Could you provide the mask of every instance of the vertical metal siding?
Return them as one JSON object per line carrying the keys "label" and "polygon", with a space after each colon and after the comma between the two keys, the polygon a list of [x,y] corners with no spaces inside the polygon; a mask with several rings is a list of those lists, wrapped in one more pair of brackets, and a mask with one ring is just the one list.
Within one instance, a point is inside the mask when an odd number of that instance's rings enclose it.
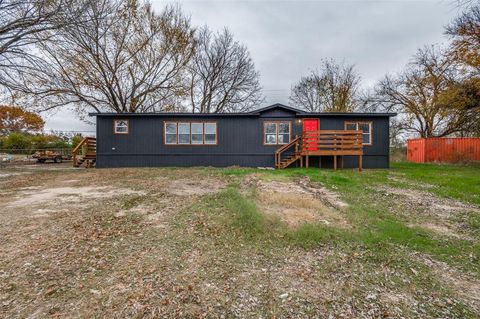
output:
{"label": "vertical metal siding", "polygon": [[407,141],[407,160],[411,162],[423,163],[424,162],[425,150],[425,143],[424,139],[412,139]]}
{"label": "vertical metal siding", "polygon": [[[97,167],[179,166],[217,166],[221,167],[234,165],[255,167],[260,166],[274,166],[274,154],[279,146],[263,146],[263,122],[270,120],[287,120],[292,122],[292,136],[301,134],[302,125],[293,113],[276,110],[271,110],[258,116],[246,117],[207,117],[200,119],[194,116],[190,117],[158,116],[131,116],[119,114],[118,118],[129,118],[129,135],[123,135],[113,134],[113,120],[117,117],[97,116]],[[373,121],[373,146],[365,146],[364,167],[385,168],[389,166],[388,159],[389,145],[388,130],[389,122],[388,117],[344,117],[320,116],[320,128],[344,130],[344,121],[361,120]],[[164,145],[163,126],[165,121],[217,121],[218,139],[218,146],[172,146]],[[356,157],[345,156],[344,167],[357,167]],[[333,163],[332,157],[322,157],[322,167],[331,167]],[[312,157],[312,163],[316,160]]]}
{"label": "vertical metal siding", "polygon": [[425,162],[444,162],[473,161],[480,161],[480,138],[429,138],[425,139],[408,140],[407,151],[407,158],[409,161],[422,163]]}

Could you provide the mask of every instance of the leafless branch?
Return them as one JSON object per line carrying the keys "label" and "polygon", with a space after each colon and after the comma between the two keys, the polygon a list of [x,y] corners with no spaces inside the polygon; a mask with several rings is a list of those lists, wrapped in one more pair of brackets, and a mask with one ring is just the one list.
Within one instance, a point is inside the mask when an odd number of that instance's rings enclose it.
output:
{"label": "leafless branch", "polygon": [[226,29],[219,33],[212,33],[208,28],[204,27],[197,33],[197,47],[196,52],[189,66],[190,86],[190,107],[192,112],[209,113],[238,112],[247,111],[258,105],[262,101],[261,88],[259,82],[259,74],[256,70],[247,48],[234,40],[232,34]]}
{"label": "leafless branch", "polygon": [[53,33],[42,33],[41,37],[48,37],[48,41],[37,41],[37,47],[43,59],[35,64],[35,72],[31,72],[17,87],[32,98],[40,111],[69,105],[74,106],[81,115],[89,111],[136,112],[150,112],[176,108],[170,103],[177,97],[185,93],[186,87],[184,72],[195,48],[194,33],[189,21],[177,6],[168,6],[159,15],[153,10],[148,2],[128,0],[101,0],[90,3],[83,13],[84,23],[69,25]]}
{"label": "leafless branch", "polygon": [[48,40],[47,34],[52,35],[58,30],[70,24],[81,23],[81,14],[87,2],[95,0],[0,0],[0,86],[10,87],[18,77],[29,72],[34,64],[40,59],[34,46],[39,41],[44,41]]}
{"label": "leafless branch", "polygon": [[360,81],[360,77],[356,72],[353,65],[338,64],[331,60],[324,60],[320,71],[312,71],[310,75],[301,78],[299,82],[292,87],[290,99],[293,105],[315,112],[351,112],[356,109],[358,105],[357,96]]}
{"label": "leafless branch", "polygon": [[444,136],[461,133],[469,126],[472,118],[466,108],[464,101],[456,104],[454,100],[465,94],[459,94],[455,86],[464,84],[459,76],[457,65],[443,51],[433,47],[426,47],[418,52],[412,61],[403,72],[394,76],[387,76],[377,85],[375,93],[369,101],[375,110],[399,112],[398,131],[414,132],[422,137]]}

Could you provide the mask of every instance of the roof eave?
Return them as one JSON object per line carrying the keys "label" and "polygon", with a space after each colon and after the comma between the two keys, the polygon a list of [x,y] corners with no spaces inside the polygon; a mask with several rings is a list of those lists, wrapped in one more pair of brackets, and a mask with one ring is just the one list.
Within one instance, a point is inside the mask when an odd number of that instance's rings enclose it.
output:
{"label": "roof eave", "polygon": [[306,112],[302,113],[298,115],[305,116],[342,116],[346,117],[351,116],[356,116],[377,117],[393,117],[397,115],[397,113],[362,113],[356,112],[352,113],[344,112],[310,112],[312,113]]}
{"label": "roof eave", "polygon": [[134,116],[167,116],[190,117],[194,116],[207,117],[236,116],[240,116],[249,117],[259,115],[259,113],[88,113],[89,116],[107,116],[111,117]]}

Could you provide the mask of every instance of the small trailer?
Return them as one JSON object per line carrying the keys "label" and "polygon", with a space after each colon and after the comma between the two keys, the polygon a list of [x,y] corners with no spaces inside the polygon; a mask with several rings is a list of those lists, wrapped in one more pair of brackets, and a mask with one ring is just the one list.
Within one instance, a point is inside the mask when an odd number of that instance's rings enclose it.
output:
{"label": "small trailer", "polygon": [[50,150],[47,150],[43,151],[38,151],[33,154],[32,157],[33,158],[37,159],[37,162],[42,163],[44,163],[49,160],[53,161],[55,163],[62,163],[64,159],[67,159],[64,155],[59,152]]}

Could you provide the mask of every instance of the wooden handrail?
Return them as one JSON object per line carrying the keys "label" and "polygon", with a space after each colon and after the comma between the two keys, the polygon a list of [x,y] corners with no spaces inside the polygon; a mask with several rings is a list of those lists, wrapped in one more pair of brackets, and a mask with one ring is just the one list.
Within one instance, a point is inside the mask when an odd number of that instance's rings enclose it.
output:
{"label": "wooden handrail", "polygon": [[287,144],[283,146],[276,150],[275,155],[275,165],[277,168],[280,163],[281,159],[281,154],[285,151],[291,147],[295,145],[295,151],[298,152],[299,143],[297,142],[301,139],[299,138],[301,137],[297,136]]}
{"label": "wooden handrail", "polygon": [[[80,149],[81,151],[86,144],[87,149],[84,155],[89,154],[90,146],[90,142],[94,141],[96,144],[96,138],[90,137],[86,137],[72,150],[72,154],[73,166],[75,167],[79,166],[77,164],[77,156],[79,152]],[[94,153],[96,153],[96,148],[95,151]]]}
{"label": "wooden handrail", "polygon": [[86,143],[90,140],[96,140],[96,138],[89,137],[85,137],[72,151],[72,155],[73,153],[77,153],[80,148]]}
{"label": "wooden handrail", "polygon": [[303,167],[303,157],[305,156],[305,165],[308,169],[309,156],[333,156],[335,170],[337,167],[337,156],[359,156],[359,170],[362,170],[363,142],[363,131],[359,130],[317,130],[303,132],[301,136],[298,136],[288,144],[281,147],[275,152],[275,166],[282,168],[289,164],[282,165],[281,158],[281,154],[294,145],[295,145],[295,158],[288,158],[290,164],[294,160],[300,159],[301,166]]}
{"label": "wooden handrail", "polygon": [[301,139],[301,149],[303,153],[315,152],[319,152],[323,150],[331,151],[340,150],[345,150],[360,151],[363,149],[362,136],[362,131],[333,130],[320,130],[318,131],[311,131],[303,132]]}

